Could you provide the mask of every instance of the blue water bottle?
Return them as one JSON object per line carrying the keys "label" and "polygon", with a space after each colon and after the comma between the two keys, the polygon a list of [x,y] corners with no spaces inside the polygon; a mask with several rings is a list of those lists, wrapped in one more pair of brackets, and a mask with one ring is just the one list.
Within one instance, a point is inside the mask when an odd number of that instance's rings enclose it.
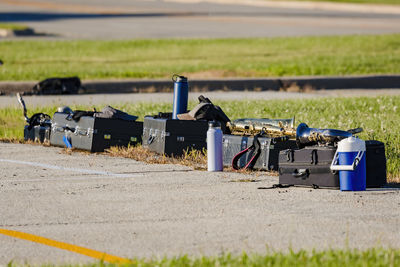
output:
{"label": "blue water bottle", "polygon": [[173,106],[173,110],[172,119],[178,119],[177,116],[179,114],[186,113],[187,111],[188,97],[188,81],[186,77],[175,74],[171,77],[174,83],[174,91]]}

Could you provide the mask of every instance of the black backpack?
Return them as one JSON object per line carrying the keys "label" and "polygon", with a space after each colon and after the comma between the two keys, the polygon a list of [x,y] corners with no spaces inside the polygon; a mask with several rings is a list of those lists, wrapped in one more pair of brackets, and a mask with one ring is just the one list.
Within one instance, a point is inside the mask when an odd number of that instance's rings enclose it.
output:
{"label": "black backpack", "polygon": [[33,94],[40,95],[50,95],[71,94],[78,94],[78,93],[80,89],[84,89],[82,86],[80,79],[77,77],[69,77],[65,78],[49,78],[42,81],[37,84],[33,87]]}

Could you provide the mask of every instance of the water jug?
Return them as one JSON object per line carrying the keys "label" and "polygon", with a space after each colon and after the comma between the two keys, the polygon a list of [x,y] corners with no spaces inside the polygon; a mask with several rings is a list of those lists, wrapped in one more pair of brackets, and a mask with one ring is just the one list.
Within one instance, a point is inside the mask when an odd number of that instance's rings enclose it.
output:
{"label": "water jug", "polygon": [[207,153],[208,167],[208,171],[223,171],[223,149],[222,144],[223,134],[221,129],[221,125],[219,122],[215,121],[210,121],[209,124],[209,128],[207,132]]}
{"label": "water jug", "polygon": [[342,191],[362,191],[366,190],[366,148],[365,141],[359,139],[355,137],[349,137],[338,142],[338,147],[332,162],[331,166],[331,170],[335,171],[339,171],[340,189]]}

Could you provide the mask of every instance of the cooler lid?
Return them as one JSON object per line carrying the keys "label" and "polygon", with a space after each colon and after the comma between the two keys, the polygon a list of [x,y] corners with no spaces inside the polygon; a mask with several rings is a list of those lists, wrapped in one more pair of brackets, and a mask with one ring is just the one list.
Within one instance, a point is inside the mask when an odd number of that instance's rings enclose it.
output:
{"label": "cooler lid", "polygon": [[338,147],[337,152],[351,152],[364,151],[366,150],[366,146],[365,141],[353,136],[352,137],[346,138],[338,142]]}

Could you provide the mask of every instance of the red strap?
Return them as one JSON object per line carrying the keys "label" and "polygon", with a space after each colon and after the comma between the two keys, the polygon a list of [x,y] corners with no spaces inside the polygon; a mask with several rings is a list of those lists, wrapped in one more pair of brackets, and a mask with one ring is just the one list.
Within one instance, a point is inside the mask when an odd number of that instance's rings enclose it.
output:
{"label": "red strap", "polygon": [[[241,169],[237,164],[240,158],[250,150],[252,150],[255,148],[254,145],[251,146],[241,151],[233,157],[232,162],[232,168],[236,170],[237,170]],[[253,161],[257,158],[258,154],[259,153],[254,153],[253,157],[250,160],[242,169],[246,169],[250,166]]]}

